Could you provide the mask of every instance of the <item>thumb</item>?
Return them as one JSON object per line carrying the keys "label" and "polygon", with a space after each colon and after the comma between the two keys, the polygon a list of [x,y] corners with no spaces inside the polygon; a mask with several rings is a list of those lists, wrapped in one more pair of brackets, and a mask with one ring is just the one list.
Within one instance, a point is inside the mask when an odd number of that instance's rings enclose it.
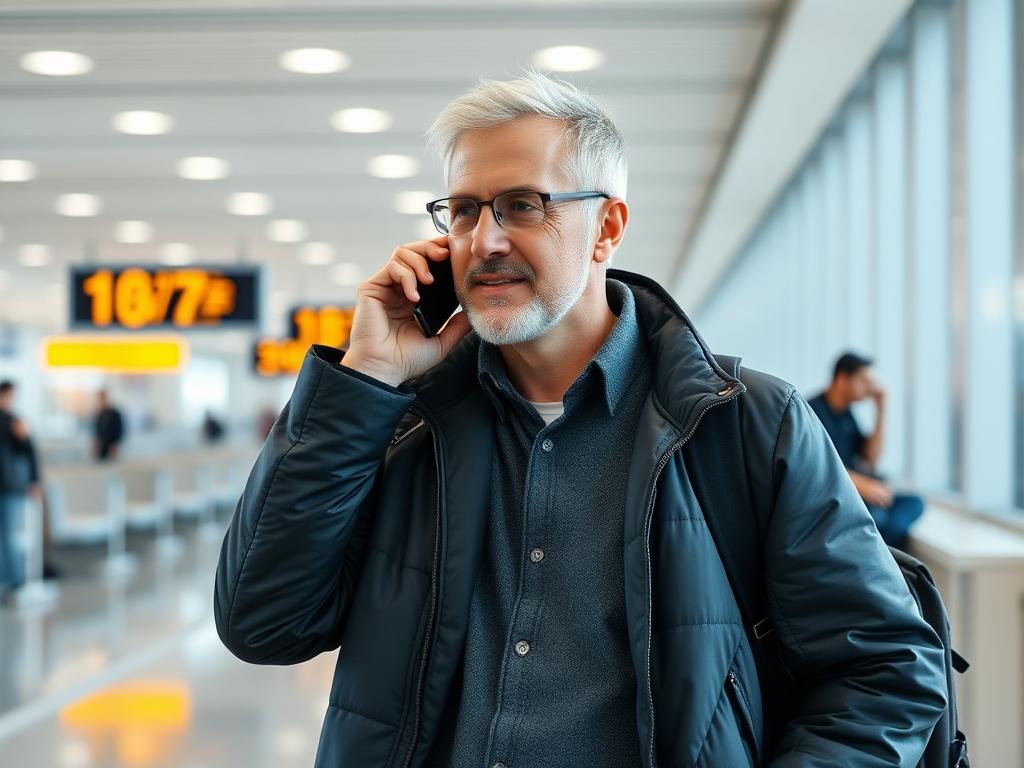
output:
{"label": "thumb", "polygon": [[444,357],[449,353],[460,340],[468,334],[471,328],[468,318],[464,311],[460,311],[451,318],[442,331],[436,337],[440,343]]}

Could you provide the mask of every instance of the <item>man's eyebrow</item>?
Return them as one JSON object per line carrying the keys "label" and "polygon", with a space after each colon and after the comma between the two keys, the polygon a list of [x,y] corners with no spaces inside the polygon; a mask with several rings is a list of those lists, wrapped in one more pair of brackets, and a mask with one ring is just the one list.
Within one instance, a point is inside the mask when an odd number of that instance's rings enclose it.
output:
{"label": "man's eyebrow", "polygon": [[[539,192],[535,185],[527,184],[523,184],[521,185],[516,185],[505,188],[497,192],[495,196],[512,192]],[[448,197],[459,198],[478,199],[467,193],[456,192],[454,193],[449,193]]]}

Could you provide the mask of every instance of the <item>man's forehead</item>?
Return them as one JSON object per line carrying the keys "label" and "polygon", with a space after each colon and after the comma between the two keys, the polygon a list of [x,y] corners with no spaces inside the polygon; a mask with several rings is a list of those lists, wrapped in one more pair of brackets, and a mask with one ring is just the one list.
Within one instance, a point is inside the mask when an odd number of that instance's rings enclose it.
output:
{"label": "man's forehead", "polygon": [[515,179],[538,182],[563,178],[562,163],[565,155],[564,126],[560,121],[537,115],[528,115],[495,127],[466,131],[456,143],[452,153],[449,171],[449,190],[461,191],[456,187],[495,183],[516,185]]}

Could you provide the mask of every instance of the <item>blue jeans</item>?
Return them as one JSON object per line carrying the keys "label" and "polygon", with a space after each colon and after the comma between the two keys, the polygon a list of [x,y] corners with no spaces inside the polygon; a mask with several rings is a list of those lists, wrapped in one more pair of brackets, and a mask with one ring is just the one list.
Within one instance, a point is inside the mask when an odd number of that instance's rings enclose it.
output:
{"label": "blue jeans", "polygon": [[901,549],[905,546],[909,529],[914,522],[924,513],[924,502],[919,496],[907,494],[894,494],[892,505],[888,508],[870,505],[866,506],[873,519],[885,543],[896,548]]}
{"label": "blue jeans", "polygon": [[19,537],[21,531],[26,499],[25,494],[17,493],[0,492],[0,594],[21,586],[25,580],[25,560]]}

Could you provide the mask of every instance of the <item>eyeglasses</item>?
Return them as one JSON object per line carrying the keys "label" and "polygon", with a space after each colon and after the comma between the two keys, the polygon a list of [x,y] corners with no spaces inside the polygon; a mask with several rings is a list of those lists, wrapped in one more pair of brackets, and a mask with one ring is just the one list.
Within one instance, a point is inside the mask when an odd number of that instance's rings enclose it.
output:
{"label": "eyeglasses", "polygon": [[444,198],[426,203],[426,209],[431,215],[435,226],[440,233],[450,235],[461,235],[473,231],[479,219],[481,207],[490,205],[496,221],[502,228],[515,229],[535,227],[544,221],[547,203],[581,200],[598,197],[611,198],[607,193],[593,191],[552,193],[544,193],[526,190],[505,192],[487,201],[477,201],[470,198],[456,197]]}

